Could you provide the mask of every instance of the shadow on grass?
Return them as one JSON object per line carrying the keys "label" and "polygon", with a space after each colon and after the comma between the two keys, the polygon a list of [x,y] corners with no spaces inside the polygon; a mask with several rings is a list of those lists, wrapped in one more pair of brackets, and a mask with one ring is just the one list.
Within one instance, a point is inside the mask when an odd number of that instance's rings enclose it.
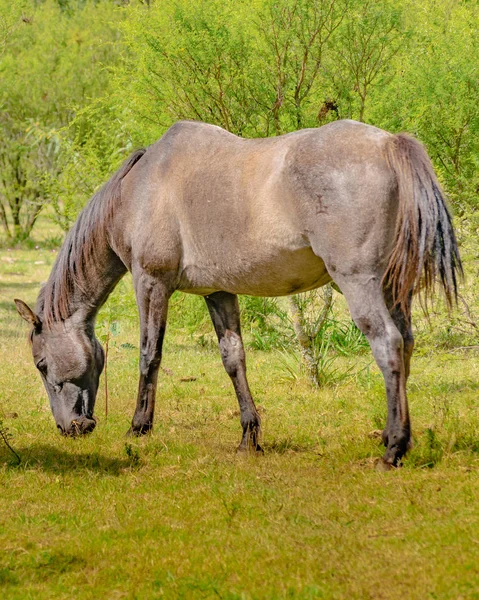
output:
{"label": "shadow on grass", "polygon": [[34,469],[61,474],[75,472],[92,471],[100,474],[118,476],[126,469],[138,468],[139,462],[135,456],[123,458],[112,458],[96,452],[87,453],[65,452],[53,446],[42,444],[34,444],[34,445],[15,449],[22,461],[17,467],[12,458],[2,451],[0,455],[0,466],[7,466],[22,469]]}
{"label": "shadow on grass", "polygon": [[[46,549],[34,553],[26,552],[20,557],[12,558],[11,556],[3,560],[0,553],[0,586],[15,586],[22,585],[22,581],[26,578],[31,579],[37,583],[43,582],[44,583],[56,578],[64,574],[70,574],[81,571],[88,565],[87,560],[81,555],[65,552]],[[2,569],[2,562],[6,565]]]}

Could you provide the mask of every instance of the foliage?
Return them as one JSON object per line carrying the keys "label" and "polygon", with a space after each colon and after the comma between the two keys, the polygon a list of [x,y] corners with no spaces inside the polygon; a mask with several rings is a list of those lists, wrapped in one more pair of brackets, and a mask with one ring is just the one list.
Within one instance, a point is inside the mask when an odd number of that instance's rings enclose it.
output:
{"label": "foliage", "polygon": [[375,91],[370,113],[372,121],[391,130],[404,129],[414,134],[425,143],[456,210],[462,214],[470,208],[477,208],[479,195],[479,106],[477,102],[479,91],[479,43],[477,33],[479,22],[479,6],[474,2],[451,3],[432,1],[421,4],[421,8],[409,16],[414,35],[410,36],[406,52],[395,55],[395,76],[387,86],[378,86]]}
{"label": "foliage", "polygon": [[[17,3],[17,12],[13,16],[8,2],[0,2],[0,13],[9,35],[4,38],[3,51],[0,55],[0,130],[2,138],[0,153],[0,220],[7,238],[16,241],[28,237],[43,206],[62,190],[66,164],[77,171],[75,178],[70,177],[70,192],[77,200],[73,210],[68,208],[68,192],[62,201],[55,198],[53,204],[63,225],[68,225],[81,206],[77,199],[80,192],[83,204],[92,188],[91,176],[96,175],[94,187],[99,186],[98,175],[104,176],[106,166],[111,167],[109,152],[102,157],[103,171],[94,170],[84,154],[80,159],[77,151],[81,146],[92,147],[91,139],[100,134],[92,123],[78,117],[79,110],[107,91],[108,71],[119,57],[119,51],[115,43],[120,36],[117,26],[109,25],[109,20],[116,15],[116,8],[108,3],[86,3],[75,11],[66,12],[55,2],[48,0],[41,4]],[[81,169],[81,163],[88,161],[88,169]],[[68,127],[68,136],[62,131]]]}
{"label": "foliage", "polygon": [[[217,124],[234,133],[245,136],[264,136],[279,134],[309,125],[317,125],[326,115],[322,69],[323,54],[332,36],[343,20],[348,4],[348,0],[296,0],[267,1],[245,0],[238,2],[213,0],[195,3],[178,0],[135,13],[136,19],[125,22],[124,28],[132,56],[132,67],[140,74],[130,86],[137,110],[151,126],[151,132],[157,132],[178,119],[193,118]],[[128,85],[126,70],[121,85]]]}
{"label": "foliage", "polygon": [[21,20],[24,18],[23,14],[25,9],[31,5],[27,0],[14,0],[10,2],[2,2],[0,5],[0,56],[5,52],[9,39],[15,31],[21,24]]}
{"label": "foliage", "polygon": [[395,2],[365,0],[367,1],[352,4],[341,30],[334,50],[329,58],[328,73],[334,85],[338,106],[342,117],[354,118],[360,121],[366,121],[368,101],[374,88],[386,89],[394,78],[393,59],[407,48],[406,44],[410,34],[404,21],[403,14],[405,7]]}
{"label": "foliage", "polygon": [[0,123],[2,127],[2,202],[12,238],[27,236],[41,205],[52,201],[62,227],[67,228],[87,198],[101,184],[135,145],[152,142],[173,122],[184,117],[212,122],[242,136],[274,135],[344,117],[363,120],[393,131],[406,129],[425,141],[449,194],[463,215],[477,203],[479,118],[477,79],[479,7],[474,2],[452,3],[447,0],[427,0],[419,7],[406,0],[400,2],[345,0],[200,0],[166,0],[160,3],[90,1],[32,2],[17,0],[12,4],[2,0],[0,7],[0,72],[2,76]]}

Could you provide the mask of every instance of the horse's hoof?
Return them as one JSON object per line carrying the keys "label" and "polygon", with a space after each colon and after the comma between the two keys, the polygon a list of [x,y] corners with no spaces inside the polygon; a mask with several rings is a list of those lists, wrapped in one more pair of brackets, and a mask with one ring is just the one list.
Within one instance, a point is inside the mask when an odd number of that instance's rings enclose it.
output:
{"label": "horse's hoof", "polygon": [[256,456],[260,455],[264,455],[264,451],[260,445],[258,444],[254,446],[250,444],[245,444],[241,443],[237,449],[236,453],[243,456],[248,455],[252,455]]}
{"label": "horse's hoof", "polygon": [[146,425],[136,426],[131,426],[129,430],[127,431],[126,436],[129,437],[139,437],[143,435],[145,435],[151,432],[152,428],[151,424],[144,424]]}
{"label": "horse's hoof", "polygon": [[376,470],[380,472],[385,472],[393,470],[395,470],[395,466],[389,462],[388,462],[382,458],[377,461],[376,466]]}
{"label": "horse's hoof", "polygon": [[397,468],[402,466],[402,459],[405,453],[396,448],[387,449],[381,461],[386,465],[390,465],[391,468]]}

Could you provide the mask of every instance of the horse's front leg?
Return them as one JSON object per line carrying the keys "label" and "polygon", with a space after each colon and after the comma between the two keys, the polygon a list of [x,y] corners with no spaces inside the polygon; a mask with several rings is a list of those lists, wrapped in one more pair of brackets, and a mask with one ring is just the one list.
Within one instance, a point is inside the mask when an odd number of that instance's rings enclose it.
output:
{"label": "horse's front leg", "polygon": [[236,393],[240,409],[240,418],[243,431],[242,439],[238,451],[246,451],[252,449],[258,452],[262,452],[259,442],[260,432],[260,418],[255,406],[248,384],[246,376],[246,366],[244,349],[240,329],[240,316],[237,296],[226,292],[218,292],[205,297],[208,309],[213,322],[218,339],[219,346],[224,367],[231,379]]}
{"label": "horse's front leg", "polygon": [[136,435],[144,434],[151,430],[153,423],[156,391],[158,374],[161,360],[163,340],[166,326],[168,303],[171,293],[166,285],[162,281],[142,272],[134,277],[134,283],[140,317],[140,373],[137,403],[129,434]]}

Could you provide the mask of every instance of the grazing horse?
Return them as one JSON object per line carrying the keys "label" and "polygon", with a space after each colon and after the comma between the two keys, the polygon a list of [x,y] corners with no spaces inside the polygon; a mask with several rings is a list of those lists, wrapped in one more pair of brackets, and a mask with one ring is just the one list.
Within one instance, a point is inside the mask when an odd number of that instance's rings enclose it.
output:
{"label": "grazing horse", "polygon": [[35,312],[20,300],[15,300],[19,314],[32,325],[31,340],[34,361],[44,381],[56,423],[62,434],[87,433],[95,428],[94,405],[105,356],[93,332],[96,314],[127,269],[132,273],[141,326],[139,390],[130,433],[143,434],[152,429],[156,390],[169,298],[175,290],[204,296],[216,332],[223,364],[232,381],[239,403],[243,433],[239,450],[259,449],[260,420],[248,385],[237,295],[280,296],[311,290],[333,280],[344,294],[354,321],[367,338],[386,384],[387,421],[383,436],[386,465],[398,465],[410,445],[411,433],[406,391],[413,340],[411,328],[411,297],[420,288],[431,293],[436,279],[440,280],[449,304],[456,298],[457,277],[463,272],[450,216],[426,151],[416,140],[404,134],[395,135],[365,124],[347,120],[268,139],[242,139],[218,127],[196,122],[181,122],[172,126],[157,143],[132,155],[85,207],[67,236],[49,278],[40,291]]}

